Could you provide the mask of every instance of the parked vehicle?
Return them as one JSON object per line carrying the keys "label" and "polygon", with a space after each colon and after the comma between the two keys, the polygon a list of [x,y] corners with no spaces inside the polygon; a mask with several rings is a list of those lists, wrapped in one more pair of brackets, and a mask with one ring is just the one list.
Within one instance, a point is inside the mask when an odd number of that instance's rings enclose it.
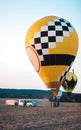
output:
{"label": "parked vehicle", "polygon": [[18,103],[19,106],[26,106],[26,100],[20,99]]}
{"label": "parked vehicle", "polygon": [[26,102],[26,106],[30,106],[34,107],[37,106],[37,102],[33,100],[27,100]]}
{"label": "parked vehicle", "polygon": [[19,106],[29,106],[27,107],[31,106],[33,107],[37,106],[37,102],[33,100],[28,100],[20,99],[18,103]]}
{"label": "parked vehicle", "polygon": [[18,104],[18,101],[16,100],[10,99],[9,101],[9,99],[5,101],[6,103],[6,105],[15,106],[19,105]]}

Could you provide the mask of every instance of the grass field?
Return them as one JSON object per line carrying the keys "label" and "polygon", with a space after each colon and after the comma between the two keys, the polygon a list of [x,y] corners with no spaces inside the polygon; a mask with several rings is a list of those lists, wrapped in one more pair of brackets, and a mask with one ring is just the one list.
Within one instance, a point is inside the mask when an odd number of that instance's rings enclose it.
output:
{"label": "grass field", "polygon": [[50,105],[45,105],[47,104],[46,102],[47,100],[44,101],[43,99],[38,101],[39,104],[41,104],[36,107],[28,107],[10,106],[6,106],[4,102],[2,101],[0,101],[0,130],[81,130],[81,106],[79,105],[74,105],[74,106],[70,104],[63,106],[65,105],[61,105],[57,108],[51,108]]}

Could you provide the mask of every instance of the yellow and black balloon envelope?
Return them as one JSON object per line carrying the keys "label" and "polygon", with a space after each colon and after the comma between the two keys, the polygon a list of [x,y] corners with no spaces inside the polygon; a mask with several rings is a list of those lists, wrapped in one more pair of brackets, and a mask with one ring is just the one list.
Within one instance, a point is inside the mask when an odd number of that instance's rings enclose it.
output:
{"label": "yellow and black balloon envelope", "polygon": [[58,92],[60,86],[66,74],[69,70],[76,56],[78,48],[78,37],[75,29],[72,25],[71,23],[64,19],[56,16],[48,16],[38,20],[34,23],[33,23],[29,29],[26,34],[25,43],[25,47],[29,58],[36,71],[37,71],[39,75],[48,88],[49,88],[53,91],[53,95],[56,96]]}
{"label": "yellow and black balloon envelope", "polygon": [[72,72],[68,72],[65,77],[64,81],[62,85],[64,89],[68,96],[71,94],[77,83],[77,76]]}

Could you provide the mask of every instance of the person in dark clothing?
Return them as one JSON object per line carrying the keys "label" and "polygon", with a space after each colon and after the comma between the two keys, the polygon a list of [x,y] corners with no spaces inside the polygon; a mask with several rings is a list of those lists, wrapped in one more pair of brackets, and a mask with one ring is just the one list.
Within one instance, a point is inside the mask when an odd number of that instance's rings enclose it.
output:
{"label": "person in dark clothing", "polygon": [[56,96],[54,98],[54,107],[58,107],[59,106],[59,102]]}

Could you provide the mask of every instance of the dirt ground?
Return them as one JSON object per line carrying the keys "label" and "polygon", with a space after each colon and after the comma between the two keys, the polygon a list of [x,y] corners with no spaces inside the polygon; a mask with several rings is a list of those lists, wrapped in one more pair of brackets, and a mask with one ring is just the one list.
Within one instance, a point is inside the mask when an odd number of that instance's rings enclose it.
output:
{"label": "dirt ground", "polygon": [[[27,107],[11,106],[7,106],[3,103],[0,103],[0,130],[81,130],[81,106],[76,105],[74,106],[68,105],[64,106],[64,105],[57,108],[51,108],[50,106],[40,105],[36,107]],[[43,102],[44,104],[44,101]]]}

